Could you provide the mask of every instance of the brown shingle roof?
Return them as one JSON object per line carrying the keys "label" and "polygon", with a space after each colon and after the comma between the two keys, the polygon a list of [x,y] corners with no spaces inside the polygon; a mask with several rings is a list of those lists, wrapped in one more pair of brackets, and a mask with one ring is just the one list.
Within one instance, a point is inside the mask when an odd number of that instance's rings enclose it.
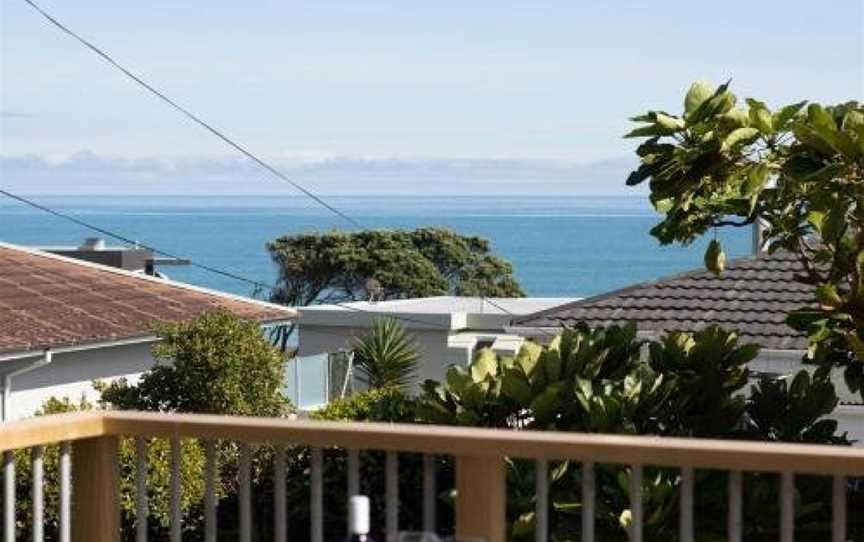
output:
{"label": "brown shingle roof", "polygon": [[264,323],[288,320],[295,316],[295,312],[289,308],[146,276],[7,244],[0,242],[0,353],[19,352],[48,348],[137,338],[151,336],[151,324],[160,320],[175,321],[189,319],[211,310],[224,309],[243,317]]}
{"label": "brown shingle roof", "polygon": [[705,270],[692,271],[675,276],[641,284],[567,304],[515,320],[513,326],[517,328],[552,328],[584,322],[594,327],[634,322],[642,332],[695,331],[713,324],[738,330],[743,340],[757,343],[764,348],[800,350],[807,347],[806,338],[786,325],[785,318],[790,311],[813,302],[812,288],[796,281],[795,276],[803,273],[803,267],[790,252],[778,252],[774,254],[731,261],[722,275],[716,276]]}

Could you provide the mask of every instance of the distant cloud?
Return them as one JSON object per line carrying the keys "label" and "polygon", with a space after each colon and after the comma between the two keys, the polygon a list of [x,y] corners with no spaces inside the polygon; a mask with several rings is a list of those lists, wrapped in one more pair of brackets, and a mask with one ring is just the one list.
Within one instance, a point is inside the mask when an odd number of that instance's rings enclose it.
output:
{"label": "distant cloud", "polygon": [[11,111],[0,111],[0,118],[4,119],[23,118],[32,118],[34,115],[27,113]]}
{"label": "distant cloud", "polygon": [[[624,180],[636,162],[628,157],[599,162],[583,163],[553,160],[485,159],[427,159],[328,157],[311,152],[307,153],[289,153],[274,162],[284,173],[314,192],[330,195],[624,195],[635,193],[624,186]],[[68,155],[32,156],[0,156],[3,185],[9,189],[31,194],[184,195],[249,195],[294,194],[296,190],[242,158],[111,158],[84,151]]]}

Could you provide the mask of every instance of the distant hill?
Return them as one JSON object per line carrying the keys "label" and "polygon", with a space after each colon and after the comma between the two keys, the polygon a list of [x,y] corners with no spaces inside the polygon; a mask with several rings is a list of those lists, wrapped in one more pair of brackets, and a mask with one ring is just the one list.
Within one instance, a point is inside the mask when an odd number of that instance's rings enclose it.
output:
{"label": "distant hill", "polygon": [[[321,194],[368,195],[625,195],[637,193],[624,185],[625,178],[636,162],[628,157],[590,163],[544,160],[478,159],[368,159],[346,158],[276,162],[282,171],[311,190]],[[104,157],[85,151],[60,159],[31,156],[0,156],[0,184],[9,190],[27,194],[52,194],[75,195],[96,194],[119,195],[176,194],[181,195],[262,195],[295,193],[294,189],[241,158],[150,158],[132,159]]]}

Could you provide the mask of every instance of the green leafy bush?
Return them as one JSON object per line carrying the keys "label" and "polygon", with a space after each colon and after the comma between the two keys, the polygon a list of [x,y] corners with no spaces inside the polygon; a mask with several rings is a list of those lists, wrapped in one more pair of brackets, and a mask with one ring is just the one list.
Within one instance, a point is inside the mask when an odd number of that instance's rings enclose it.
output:
{"label": "green leafy bush", "polygon": [[407,395],[397,387],[384,387],[382,388],[375,388],[333,401],[323,408],[312,413],[311,417],[318,420],[337,421],[411,422],[416,418],[416,401]]}
{"label": "green leafy bush", "polygon": [[[496,356],[491,350],[480,351],[470,367],[450,367],[444,384],[427,380],[417,408],[420,419],[435,423],[522,429],[795,441],[848,444],[845,436],[836,434],[836,421],[826,419],[838,403],[830,380],[800,372],[788,386],[785,382],[762,381],[748,397],[747,391],[750,372],[746,365],[758,355],[758,347],[739,344],[736,334],[713,326],[694,334],[673,333],[654,341],[639,340],[633,326],[592,329],[582,325],[564,331],[546,346],[527,342],[515,357]],[[675,469],[645,467],[643,485],[646,540],[674,539],[677,535],[679,472]],[[601,464],[596,466],[598,523],[604,538],[622,536],[629,520],[629,469]],[[581,472],[578,465],[566,461],[553,463],[550,490],[552,531],[557,538],[575,537],[580,527],[579,509]],[[513,539],[530,538],[533,527],[534,470],[532,461],[508,461],[509,514]],[[748,476],[749,540],[771,540],[777,537],[775,518],[769,514],[776,509],[776,476]],[[707,519],[700,532],[722,536],[725,525],[712,523],[714,518],[723,517],[725,474],[700,470],[696,477],[696,494],[709,496],[698,501],[697,515]],[[800,490],[798,514],[816,527],[829,511],[814,505],[830,501],[830,488],[820,482],[808,484]]]}
{"label": "green leafy bush", "polygon": [[[149,439],[147,459],[148,463],[149,532],[152,539],[167,538],[170,514],[170,442],[165,439]],[[195,441],[184,440],[181,445],[182,452],[180,470],[183,487],[181,507],[187,529],[195,531],[201,524],[201,501],[203,497],[203,475],[204,455],[200,444]],[[47,541],[57,540],[59,531],[59,467],[60,445],[53,445],[44,447],[43,459],[44,533]],[[124,536],[130,539],[134,538],[135,512],[136,507],[135,492],[136,458],[135,445],[132,439],[121,439],[119,453],[121,493],[121,511]],[[32,509],[32,466],[30,450],[20,450],[15,453],[16,465],[16,514],[18,539],[24,540],[31,536],[33,522]],[[85,400],[75,403],[66,398],[59,399],[52,397],[47,400],[37,412],[36,416],[91,410],[94,406]]]}
{"label": "green leafy bush", "polygon": [[259,323],[240,318],[226,311],[215,311],[189,321],[157,324],[155,331],[160,340],[152,350],[158,364],[143,374],[137,384],[130,384],[122,379],[113,382],[102,389],[102,402],[120,409],[206,413],[257,416],[282,416],[290,410],[290,404],[281,392],[283,383],[283,355],[264,340]]}

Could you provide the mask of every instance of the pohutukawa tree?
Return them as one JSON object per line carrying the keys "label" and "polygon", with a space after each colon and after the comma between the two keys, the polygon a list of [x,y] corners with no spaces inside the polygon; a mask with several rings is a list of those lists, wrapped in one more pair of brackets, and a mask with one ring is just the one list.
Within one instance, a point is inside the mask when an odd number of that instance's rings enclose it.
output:
{"label": "pohutukawa tree", "polygon": [[[864,109],[857,101],[827,106],[803,101],[775,109],[758,100],[748,98],[742,106],[726,84],[716,87],[698,81],[687,91],[681,115],[654,110],[631,119],[642,124],[626,136],[648,138],[636,149],[642,163],[627,179],[628,186],[649,181],[651,202],[664,219],[650,232],[662,243],[688,243],[715,227],[743,227],[760,220],[765,224],[764,241],[768,251],[787,250],[796,254],[806,272],[799,279],[813,286],[814,304],[790,315],[788,324],[807,333],[812,344],[807,356],[825,369],[835,366],[843,367],[850,389],[864,391],[864,182]],[[722,273],[725,256],[718,242],[710,243],[705,261],[710,270]]]}
{"label": "pohutukawa tree", "polygon": [[[372,230],[300,234],[281,237],[269,243],[267,249],[278,268],[279,277],[276,290],[271,293],[271,301],[293,306],[303,306],[321,303],[335,303],[369,299],[369,280],[381,288],[375,298],[391,299],[445,295],[504,297],[520,297],[524,295],[509,262],[493,254],[489,241],[481,237],[461,235],[449,229],[429,227],[412,230]],[[294,328],[288,327],[276,338],[285,345]]]}

